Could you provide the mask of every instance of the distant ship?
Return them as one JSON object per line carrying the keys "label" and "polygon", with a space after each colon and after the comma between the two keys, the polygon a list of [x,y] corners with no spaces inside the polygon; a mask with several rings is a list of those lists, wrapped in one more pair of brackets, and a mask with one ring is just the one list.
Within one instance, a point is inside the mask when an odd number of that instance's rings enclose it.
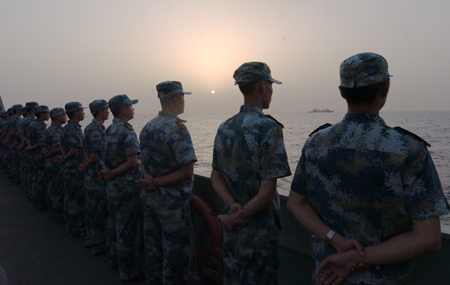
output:
{"label": "distant ship", "polygon": [[314,109],[311,111],[308,112],[310,113],[329,113],[334,112],[334,111],[327,108],[323,108],[325,109]]}

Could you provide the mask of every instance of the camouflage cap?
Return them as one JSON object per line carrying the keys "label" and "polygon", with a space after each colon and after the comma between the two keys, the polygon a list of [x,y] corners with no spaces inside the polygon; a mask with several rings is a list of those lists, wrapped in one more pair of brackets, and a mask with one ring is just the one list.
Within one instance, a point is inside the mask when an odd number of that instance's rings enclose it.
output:
{"label": "camouflage cap", "polygon": [[60,115],[66,115],[66,113],[64,109],[62,108],[54,108],[50,110],[50,118],[53,118]]}
{"label": "camouflage cap", "polygon": [[27,102],[25,106],[25,107],[29,109],[32,108],[36,108],[40,105],[36,102]]}
{"label": "camouflage cap", "polygon": [[35,114],[39,114],[45,112],[49,112],[49,110],[48,106],[44,105],[41,105],[37,107],[35,111]]}
{"label": "camouflage cap", "polygon": [[137,99],[133,100],[130,100],[128,96],[125,94],[121,94],[115,96],[108,101],[108,104],[111,111],[114,111],[120,108],[125,105],[134,104],[138,103],[138,101]]}
{"label": "camouflage cap", "polygon": [[66,113],[70,113],[78,110],[85,109],[87,108],[85,107],[83,107],[81,103],[77,102],[70,102],[65,105],[65,109]]}
{"label": "camouflage cap", "polygon": [[15,111],[23,108],[24,107],[20,104],[16,104],[12,106],[12,111]]}
{"label": "camouflage cap", "polygon": [[26,114],[27,112],[27,108],[26,107],[22,107],[21,112],[22,110],[22,114]]}
{"label": "camouflage cap", "polygon": [[383,56],[373,53],[368,52],[357,54],[343,61],[340,66],[340,78],[341,86],[347,88],[354,88],[367,86],[379,83],[387,80],[390,76],[388,70],[388,63]]}
{"label": "camouflage cap", "polygon": [[251,82],[258,81],[270,81],[277,84],[282,84],[282,82],[273,79],[271,75],[271,71],[269,67],[266,63],[262,62],[248,62],[243,64],[234,72],[233,77],[235,80],[235,85],[244,85]]}
{"label": "camouflage cap", "polygon": [[109,106],[106,100],[100,99],[99,100],[95,100],[89,104],[90,113],[94,115],[96,112],[105,108],[108,108]]}
{"label": "camouflage cap", "polygon": [[158,98],[163,101],[168,99],[174,95],[177,94],[184,94],[189,95],[192,93],[183,91],[182,83],[178,81],[165,81],[160,83],[156,86],[156,87],[158,95]]}

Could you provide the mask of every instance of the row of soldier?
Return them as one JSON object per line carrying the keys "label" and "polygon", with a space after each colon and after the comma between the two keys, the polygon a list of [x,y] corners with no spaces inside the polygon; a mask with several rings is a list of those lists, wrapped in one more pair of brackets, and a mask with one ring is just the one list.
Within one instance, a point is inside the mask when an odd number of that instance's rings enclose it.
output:
{"label": "row of soldier", "polygon": [[[1,145],[2,167],[11,179],[24,188],[27,198],[31,200],[37,209],[49,211],[51,217],[58,223],[65,223],[66,231],[76,238],[85,236],[85,243],[95,256],[107,254],[110,268],[118,268],[121,282],[147,281],[153,283],[184,283],[187,278],[187,269],[189,261],[190,219],[189,200],[193,183],[193,165],[196,159],[190,136],[178,115],[184,112],[184,93],[181,83],[176,81],[168,81],[158,84],[157,89],[163,111],[141,131],[141,144],[129,121],[134,118],[134,105],[139,100],[131,100],[124,94],[115,96],[109,100],[95,100],[88,105],[94,120],[82,132],[80,123],[85,117],[84,107],[78,102],[68,102],[64,108],[49,108],[36,102],[27,102],[24,108],[20,103],[1,113]],[[142,229],[146,246],[146,274],[138,271],[138,251]],[[161,141],[156,143],[153,130],[159,129],[159,136],[169,135],[170,144],[161,149]],[[147,173],[156,174],[160,178],[166,174],[175,174],[156,185],[157,180]],[[109,118],[110,110],[114,117],[112,124],[105,130],[104,122]],[[179,160],[188,166],[182,166],[178,176],[177,167]],[[148,161],[140,166],[141,157]],[[45,122],[51,119],[51,125],[47,128]],[[159,159],[158,166],[155,170],[155,159]],[[143,226],[144,210],[147,217]]]}
{"label": "row of soldier", "polygon": [[[105,237],[102,230],[107,219],[107,250],[109,266],[119,268],[121,282],[146,281],[150,283],[186,283],[191,222],[189,201],[193,185],[194,164],[197,160],[190,136],[184,123],[178,116],[184,112],[186,93],[178,81],[165,81],[156,86],[162,111],[141,130],[139,141],[129,121],[134,117],[133,101],[125,95],[116,95],[108,101],[97,100],[88,105],[95,119],[85,128],[84,139],[79,122],[84,119],[84,107],[78,102],[67,103],[65,109],[27,104],[27,111],[38,118],[26,128],[24,118],[18,128],[21,105],[14,105],[6,117],[12,116],[2,128],[3,162],[7,162],[10,175],[17,183],[22,182],[29,196],[38,208],[45,208],[47,202],[51,214],[59,221],[65,220],[67,230],[75,237],[86,234],[86,243],[97,255],[105,252]],[[344,60],[340,67],[340,94],[347,102],[348,112],[342,121],[334,125],[327,124],[314,131],[303,147],[286,207],[304,227],[313,234],[312,243],[316,269],[313,284],[339,284],[345,280],[352,284],[408,283],[411,279],[412,259],[440,250],[440,216],[450,212],[439,178],[425,142],[417,136],[402,129],[388,127],[378,113],[387,101],[390,83],[387,61],[379,54],[361,53]],[[263,62],[249,62],[241,65],[232,75],[245,99],[240,111],[220,125],[215,139],[211,178],[214,189],[228,207],[228,213],[217,217],[223,232],[223,271],[225,284],[277,284],[279,262],[278,251],[281,229],[281,215],[279,197],[276,189],[277,179],[291,175],[283,138],[283,125],[261,111],[270,107],[274,84],[282,83],[272,78],[270,68]],[[146,258],[146,274],[139,273],[136,259],[142,223]],[[111,110],[114,117],[112,124],[105,130],[103,125]],[[44,121],[50,117],[53,124],[45,131]],[[60,183],[64,185],[64,193],[58,192]],[[63,129],[66,113],[70,120]],[[41,168],[45,160],[47,171]],[[45,176],[50,182],[46,187]]]}

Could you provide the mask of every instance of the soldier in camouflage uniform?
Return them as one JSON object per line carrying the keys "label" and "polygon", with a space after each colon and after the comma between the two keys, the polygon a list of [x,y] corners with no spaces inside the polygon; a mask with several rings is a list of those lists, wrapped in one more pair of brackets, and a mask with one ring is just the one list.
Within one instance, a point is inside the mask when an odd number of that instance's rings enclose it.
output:
{"label": "soldier in camouflage uniform", "polygon": [[22,104],[17,104],[12,107],[13,116],[7,121],[8,134],[5,142],[7,150],[7,163],[9,171],[9,178],[12,179],[15,184],[19,184],[19,162],[17,154],[18,140],[19,132],[18,134],[22,111]]}
{"label": "soldier in camouflage uniform", "polygon": [[115,96],[109,100],[108,104],[114,117],[112,124],[105,131],[101,158],[106,168],[100,172],[100,176],[107,180],[108,226],[107,232],[108,260],[111,268],[119,268],[121,281],[136,281],[145,279],[145,275],[139,272],[137,263],[140,234],[140,229],[142,225],[142,201],[140,197],[140,187],[136,182],[141,176],[139,165],[139,156],[140,152],[138,139],[129,121],[134,118],[134,109],[131,104],[136,104],[139,100],[130,100],[126,94]]}
{"label": "soldier in camouflage uniform", "polygon": [[[25,150],[26,147],[29,146],[29,142],[27,132],[31,124],[35,121],[36,117],[35,112],[36,108],[40,105],[36,102],[27,102],[25,106],[28,115],[22,120],[20,125],[21,131],[21,135],[22,139],[21,146],[18,148]],[[31,188],[32,178],[30,173],[32,166],[32,156],[28,155],[23,152],[23,156],[21,159],[22,162],[21,167],[21,172],[20,170],[21,175],[22,185],[26,193],[27,197],[31,199]]]}
{"label": "soldier in camouflage uniform", "polygon": [[30,126],[28,130],[28,134],[30,145],[25,148],[25,151],[30,155],[32,160],[31,175],[32,180],[31,193],[32,200],[36,208],[43,210],[43,209],[47,209],[47,195],[48,181],[45,166],[45,159],[41,152],[44,144],[46,127],[45,121],[49,120],[49,111],[48,107],[44,105],[40,105],[35,111],[37,118]]}
{"label": "soldier in camouflage uniform", "polygon": [[240,112],[220,125],[215,139],[211,178],[214,188],[229,208],[229,214],[218,216],[223,229],[223,250],[224,284],[277,284],[278,270],[278,246],[281,229],[279,197],[276,188],[277,178],[291,175],[283,140],[282,125],[270,116],[264,114],[261,110],[269,108],[273,92],[272,83],[282,84],[271,77],[270,69],[264,62],[248,62],[240,66],[235,72],[233,76],[244,96],[244,105],[240,107]]}
{"label": "soldier in camouflage uniform", "polygon": [[187,282],[187,275],[189,260],[190,232],[191,222],[189,202],[193,185],[194,162],[197,161],[190,135],[183,121],[177,115],[184,113],[184,94],[192,94],[188,92],[184,92],[181,83],[176,81],[168,81],[159,83],[156,87],[162,108],[157,117],[149,121],[140,133],[140,146],[142,153],[142,163],[146,173],[144,178],[138,181],[146,191],[142,193],[144,204],[144,236],[146,255],[146,265],[147,281],[151,284],[182,284]]}
{"label": "soldier in camouflage uniform", "polygon": [[6,136],[6,123],[8,115],[8,111],[1,111],[0,114],[0,119],[1,117],[0,124],[0,163],[1,171],[6,171],[6,167],[5,148],[4,143]]}
{"label": "soldier in camouflage uniform", "polygon": [[90,111],[94,118],[90,124],[84,129],[84,149],[87,155],[87,159],[80,167],[80,171],[84,174],[85,180],[86,202],[85,218],[86,228],[86,238],[85,242],[86,246],[91,247],[92,251],[95,256],[105,254],[107,210],[106,195],[106,181],[101,179],[98,174],[103,169],[103,163],[100,158],[100,154],[102,149],[102,140],[105,128],[103,124],[109,118],[109,112],[108,103],[104,100],[96,100],[89,104]]}
{"label": "soldier in camouflage uniform", "polygon": [[46,170],[48,174],[48,180],[49,182],[47,192],[49,212],[51,217],[59,223],[64,223],[64,193],[65,195],[63,179],[63,165],[58,163],[58,158],[65,153],[61,145],[61,133],[63,129],[62,125],[66,124],[67,118],[64,108],[55,108],[50,111],[50,117],[52,121],[51,125],[47,129],[45,135],[44,149],[45,149],[44,157],[46,158]]}
{"label": "soldier in camouflage uniform", "polygon": [[70,102],[65,105],[65,110],[69,120],[61,133],[61,144],[64,149],[64,155],[59,158],[59,163],[64,164],[64,186],[65,190],[64,203],[64,207],[66,219],[66,230],[71,233],[74,238],[85,235],[85,216],[84,218],[85,202],[84,175],[80,172],[79,167],[85,160],[85,154],[83,148],[83,136],[81,126],[79,122],[85,118],[84,107],[78,102]]}
{"label": "soldier in camouflage uniform", "polygon": [[9,108],[4,114],[4,120],[2,123],[2,132],[1,137],[2,151],[1,156],[2,154],[3,167],[3,171],[7,174],[9,173],[8,164],[8,159],[7,154],[8,146],[6,143],[7,138],[9,133],[8,130],[9,129],[8,122],[10,118],[11,118],[13,114],[12,112],[12,108]]}
{"label": "soldier in camouflage uniform", "polygon": [[[327,125],[314,132],[306,142],[296,171],[287,205],[288,209],[305,228],[314,234],[311,241],[317,270],[312,283],[344,281],[349,284],[407,284],[411,282],[412,259],[428,253],[440,251],[441,234],[439,216],[448,213],[449,206],[443,194],[439,178],[425,142],[417,136],[402,129],[388,127],[378,113],[386,102],[390,83],[387,61],[380,55],[372,53],[361,53],[347,59],[340,65],[341,95],[348,103],[348,112],[342,121],[334,125]],[[375,267],[362,272],[352,271],[352,264],[365,264],[365,268]],[[383,265],[376,271],[375,265]]]}
{"label": "soldier in camouflage uniform", "polygon": [[23,172],[25,164],[25,158],[26,156],[24,148],[24,142],[25,138],[22,133],[23,128],[22,127],[24,119],[25,121],[28,117],[28,113],[26,107],[22,107],[22,119],[19,123],[19,128],[18,132],[19,142],[17,149],[18,153],[19,165],[19,181],[22,186],[23,186],[25,179],[24,172]]}

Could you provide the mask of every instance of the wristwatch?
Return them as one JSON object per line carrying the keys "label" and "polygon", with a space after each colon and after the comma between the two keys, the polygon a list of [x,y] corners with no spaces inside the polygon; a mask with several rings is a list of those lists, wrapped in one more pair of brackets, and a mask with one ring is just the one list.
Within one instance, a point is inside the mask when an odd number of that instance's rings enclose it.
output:
{"label": "wristwatch", "polygon": [[327,234],[325,240],[326,243],[329,244],[331,240],[334,236],[337,233],[333,230],[330,230]]}

